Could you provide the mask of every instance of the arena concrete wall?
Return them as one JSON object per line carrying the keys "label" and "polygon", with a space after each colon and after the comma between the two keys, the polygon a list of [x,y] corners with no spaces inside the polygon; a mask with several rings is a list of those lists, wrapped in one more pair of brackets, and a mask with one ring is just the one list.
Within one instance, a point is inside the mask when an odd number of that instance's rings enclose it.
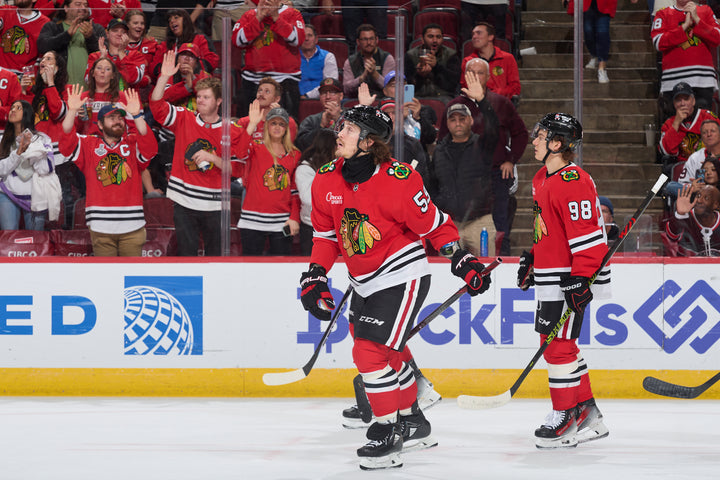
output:
{"label": "arena concrete wall", "polygon": [[[299,397],[310,396],[352,396],[351,379],[355,374],[345,308],[312,373],[303,381],[280,387],[264,386],[262,374],[301,367],[309,359],[327,325],[304,313],[299,301],[298,280],[308,261],[304,258],[160,259],[138,259],[130,262],[88,258],[77,259],[50,258],[2,259],[3,278],[0,293],[0,393],[7,395],[102,395]],[[618,258],[613,262],[613,297],[592,301],[579,342],[589,366],[596,396],[624,398],[652,397],[640,385],[647,374],[685,385],[700,385],[720,367],[720,282],[718,262],[710,259]],[[507,390],[540,346],[532,327],[536,293],[515,288],[517,258],[508,258],[492,275],[493,285],[486,294],[473,298],[465,295],[409,343],[419,365],[446,398],[462,394],[493,395]],[[431,264],[433,282],[420,317],[424,317],[463,285],[450,273],[448,262],[436,258]],[[517,397],[547,397],[547,375],[542,360],[520,389]],[[329,275],[333,292],[338,301],[347,287],[347,269],[339,262]],[[705,398],[720,398],[720,393],[710,389]]]}

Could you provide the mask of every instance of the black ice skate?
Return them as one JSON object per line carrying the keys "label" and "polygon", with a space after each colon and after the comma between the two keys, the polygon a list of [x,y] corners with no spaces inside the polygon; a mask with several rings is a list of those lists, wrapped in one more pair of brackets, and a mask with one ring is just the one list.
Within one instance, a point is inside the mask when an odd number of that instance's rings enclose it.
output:
{"label": "black ice skate", "polygon": [[546,417],[545,422],[542,426],[535,430],[536,443],[536,447],[540,449],[561,448],[567,448],[576,447],[578,443],[576,436],[577,431],[576,412],[576,407],[562,411],[554,410]]}
{"label": "black ice skate", "polygon": [[610,433],[603,421],[603,416],[596,405],[594,397],[578,404],[577,409],[577,429],[576,438],[578,443],[582,443],[607,437]]}
{"label": "black ice skate", "polygon": [[402,453],[429,448],[437,446],[438,442],[431,436],[431,424],[424,416],[422,412],[418,409],[417,404],[413,406],[413,414],[405,416],[399,416],[400,429],[403,439]]}
{"label": "black ice skate", "polygon": [[375,422],[370,427],[367,432],[367,437],[370,441],[365,445],[357,450],[357,453],[360,458],[360,468],[364,470],[371,470],[402,467],[402,462],[399,455],[403,447],[403,438],[401,433],[399,424],[395,423],[387,424],[382,424]]}
{"label": "black ice skate", "polygon": [[343,427],[350,429],[364,428],[368,428],[375,417],[374,417],[370,411],[370,418],[367,422],[363,419],[363,415],[358,405],[353,405],[353,406],[343,410],[342,415],[342,423]]}

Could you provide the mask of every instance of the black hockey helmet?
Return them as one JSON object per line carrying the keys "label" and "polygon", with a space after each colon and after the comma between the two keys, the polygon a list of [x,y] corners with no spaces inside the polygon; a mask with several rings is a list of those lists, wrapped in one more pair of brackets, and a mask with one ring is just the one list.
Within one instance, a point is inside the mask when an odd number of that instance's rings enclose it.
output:
{"label": "black hockey helmet", "polygon": [[562,146],[557,153],[567,150],[574,151],[582,141],[582,125],[573,116],[563,113],[549,113],[544,116],[535,126],[532,133],[532,138],[536,138],[539,130],[547,130],[546,140],[549,141],[554,139],[562,141]]}
{"label": "black hockey helmet", "polygon": [[384,112],[371,106],[358,105],[347,110],[342,114],[335,127],[335,132],[339,133],[342,129],[346,121],[357,125],[361,130],[359,140],[364,140],[369,134],[373,134],[379,137],[383,142],[387,143],[393,135],[393,124],[391,118]]}

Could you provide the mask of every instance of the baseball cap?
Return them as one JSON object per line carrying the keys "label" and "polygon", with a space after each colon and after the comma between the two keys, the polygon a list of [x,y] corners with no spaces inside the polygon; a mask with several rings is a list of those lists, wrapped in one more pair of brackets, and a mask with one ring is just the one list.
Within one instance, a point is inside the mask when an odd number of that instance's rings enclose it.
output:
{"label": "baseball cap", "polygon": [[265,121],[268,122],[274,118],[280,118],[284,120],[286,124],[289,124],[289,116],[287,111],[284,108],[279,107],[271,109],[267,114]]}
{"label": "baseball cap", "polygon": [[694,92],[688,83],[684,82],[679,82],[673,87],[672,91],[672,95],[673,101],[677,95],[687,95],[694,96]]}
{"label": "baseball cap", "polygon": [[102,121],[104,117],[111,114],[116,112],[120,112],[122,116],[127,116],[126,111],[121,108],[115,105],[106,105],[99,110],[98,117],[98,122]]}
{"label": "baseball cap", "polygon": [[[396,72],[394,69],[384,76],[384,87],[386,87],[391,81],[395,79],[396,75]],[[407,78],[403,74],[403,79]]]}
{"label": "baseball cap", "polygon": [[611,201],[608,197],[604,196],[599,196],[599,200],[601,205],[606,207],[610,210],[610,214],[614,216],[614,209]]}
{"label": "baseball cap", "polygon": [[472,116],[470,109],[465,104],[457,103],[450,106],[447,111],[446,118],[447,116],[448,120],[453,113],[460,113],[466,116]]}
{"label": "baseball cap", "polygon": [[200,58],[200,54],[197,45],[196,45],[192,43],[184,43],[179,48],[177,53],[178,55],[185,52],[188,52],[195,56],[196,58]]}
{"label": "baseball cap", "polygon": [[109,23],[107,27],[107,31],[109,31],[118,26],[124,27],[123,28],[127,31],[129,31],[129,28],[127,24],[124,20],[117,18],[113,18]]}
{"label": "baseball cap", "polygon": [[343,91],[342,87],[340,83],[337,79],[328,77],[322,80],[319,87],[319,91],[321,92],[325,90],[330,90],[342,93]]}

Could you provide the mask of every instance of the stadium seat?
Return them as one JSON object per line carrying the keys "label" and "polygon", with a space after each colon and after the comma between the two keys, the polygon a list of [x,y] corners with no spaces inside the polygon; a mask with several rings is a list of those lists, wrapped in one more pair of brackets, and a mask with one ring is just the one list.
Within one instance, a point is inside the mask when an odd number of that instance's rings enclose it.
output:
{"label": "stadium seat", "polygon": [[385,39],[378,39],[378,47],[394,56],[395,56],[395,48],[396,42],[395,38],[389,38]]}
{"label": "stadium seat", "polygon": [[419,11],[429,8],[454,8],[459,10],[461,7],[461,0],[419,0],[418,7]]}
{"label": "stadium seat", "polygon": [[177,242],[175,228],[146,228],[147,239],[142,248],[143,252],[142,256],[147,257],[174,256],[177,254]]}
{"label": "stadium seat", "polygon": [[85,219],[85,197],[82,197],[75,202],[73,209],[73,229],[86,229],[87,227]]}
{"label": "stadium seat", "polygon": [[459,31],[460,16],[458,11],[450,8],[431,8],[419,12],[415,14],[413,26],[413,38],[421,37],[423,26],[429,23],[435,23],[440,25],[443,30],[443,35],[452,38],[456,44],[460,44],[460,29]]}
{"label": "stadium seat", "polygon": [[300,122],[308,116],[322,111],[322,106],[319,99],[311,99],[301,98],[299,108],[299,120]]}
{"label": "stadium seat", "polygon": [[54,256],[89,256],[93,255],[93,249],[89,230],[85,229],[71,230],[61,230],[59,229],[50,231],[52,241],[54,248]]}
{"label": "stadium seat", "polygon": [[342,72],[345,61],[349,55],[349,48],[347,43],[344,38],[330,37],[318,37],[318,46],[323,49],[333,53],[336,59],[340,76],[342,76]]}
{"label": "stadium seat", "polygon": [[345,38],[342,15],[334,14],[322,14],[314,16],[311,20],[311,23],[316,29],[318,37],[325,36],[329,36]]}
{"label": "stadium seat", "polygon": [[174,220],[173,216],[174,212],[174,204],[168,197],[159,197],[157,198],[152,198],[144,199],[143,204],[144,213],[147,227],[162,228],[174,228]]}
{"label": "stadium seat", "polygon": [[[454,50],[457,50],[457,45],[454,39],[445,35],[443,38],[443,45]],[[408,50],[421,46],[423,42],[422,36],[414,39],[410,44]]]}
{"label": "stadium seat", "polygon": [[54,250],[49,231],[19,230],[6,230],[0,232],[0,257],[24,257],[51,256],[54,254]]}
{"label": "stadium seat", "polygon": [[[405,19],[405,28],[402,34],[406,40],[409,39],[409,32],[412,32],[410,22],[411,16],[404,10],[388,10],[387,15],[388,24],[387,33],[387,38],[389,39],[398,37],[395,30],[396,30],[396,19],[398,15],[402,15]],[[390,52],[394,51],[394,46],[393,48]]]}

